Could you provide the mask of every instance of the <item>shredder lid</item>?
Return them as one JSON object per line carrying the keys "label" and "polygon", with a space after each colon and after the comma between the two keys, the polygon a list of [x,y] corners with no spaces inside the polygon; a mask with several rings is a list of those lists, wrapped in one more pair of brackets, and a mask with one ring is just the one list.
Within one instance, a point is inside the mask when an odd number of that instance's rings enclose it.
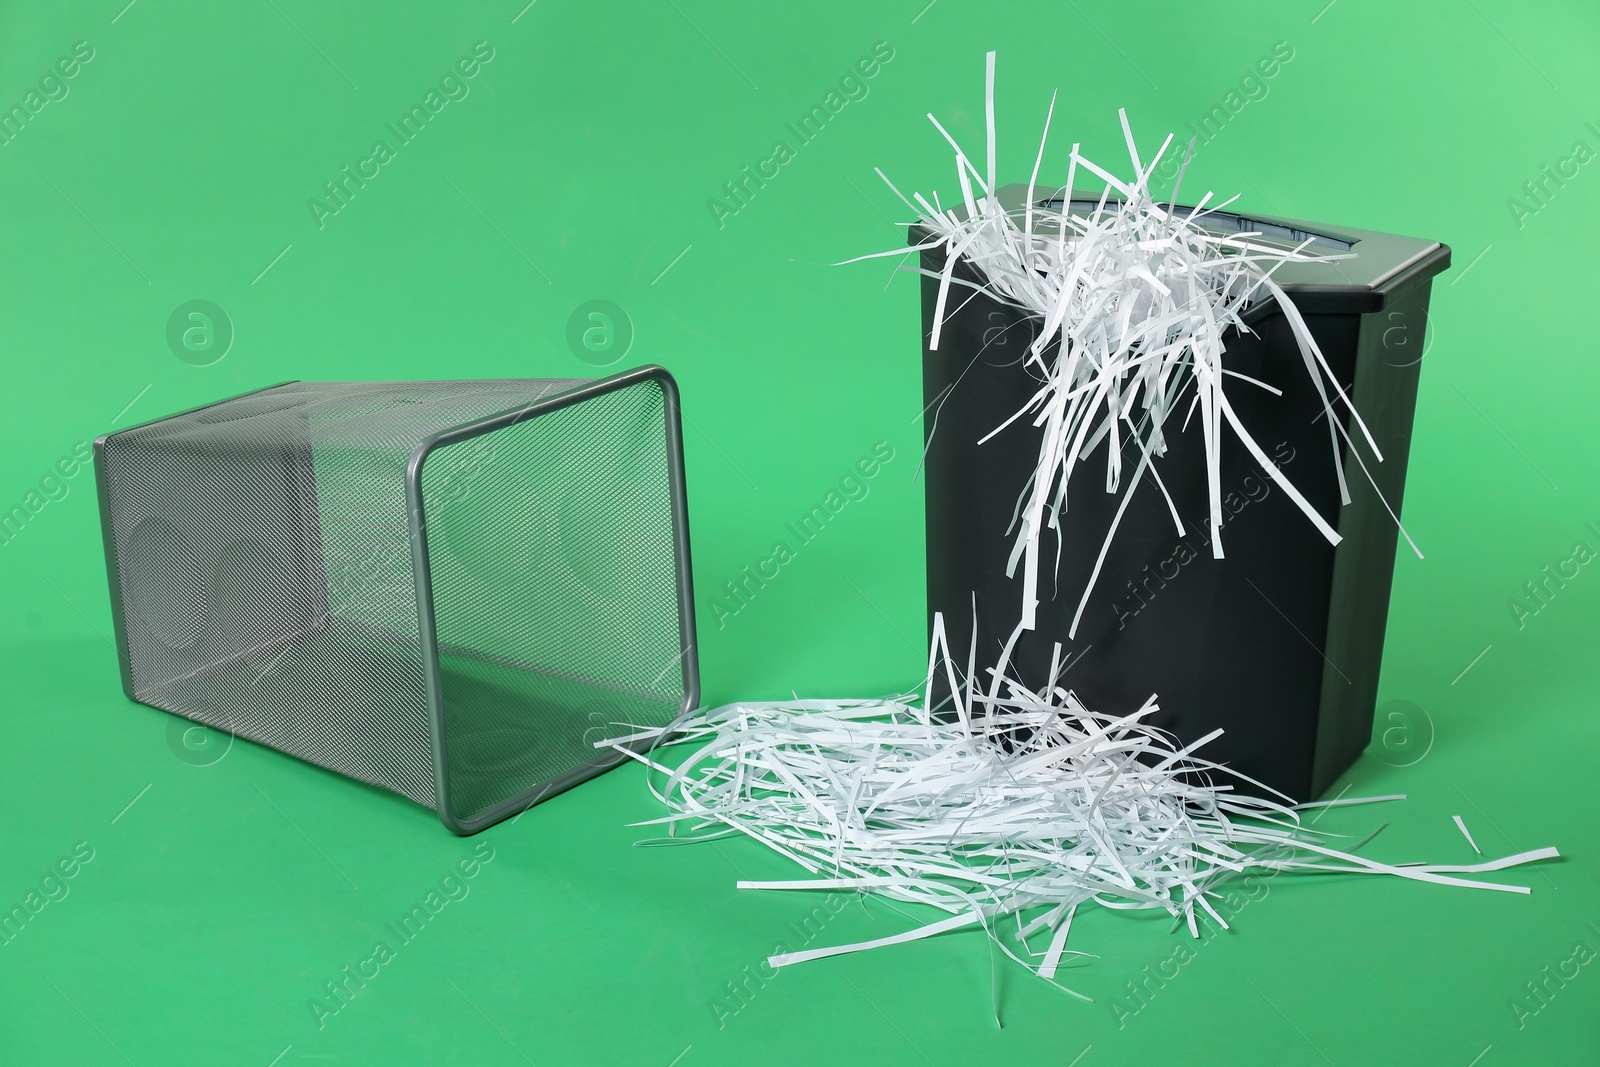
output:
{"label": "shredder lid", "polygon": [[[1208,215],[1205,228],[1213,231],[1261,234],[1254,239],[1290,249],[1311,238],[1310,251],[1352,257],[1320,263],[1286,263],[1272,275],[1292,298],[1301,312],[1309,314],[1366,314],[1383,310],[1391,294],[1449,268],[1450,248],[1440,242],[1379,232],[1251,213],[1222,211]],[[1022,220],[1030,186],[1019,183],[1001,187],[997,196],[1008,214]],[[1074,191],[1071,197],[1072,211],[1089,214],[1099,202],[1100,191]],[[1059,209],[1063,191],[1035,185],[1034,205]],[[1275,301],[1269,297],[1254,305],[1244,318],[1252,322],[1269,313]],[[921,244],[930,234],[920,226],[911,227],[910,243]],[[1177,212],[1193,211],[1192,205],[1177,205]]]}

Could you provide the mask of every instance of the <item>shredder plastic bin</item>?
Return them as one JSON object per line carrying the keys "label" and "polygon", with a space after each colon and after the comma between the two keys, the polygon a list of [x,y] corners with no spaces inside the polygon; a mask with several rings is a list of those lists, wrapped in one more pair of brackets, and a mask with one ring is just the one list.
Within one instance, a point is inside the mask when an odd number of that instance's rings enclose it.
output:
{"label": "shredder plastic bin", "polygon": [[[1162,710],[1151,721],[1190,743],[1219,726],[1227,732],[1200,752],[1300,801],[1319,795],[1359,756],[1371,735],[1398,530],[1346,445],[1344,457],[1351,502],[1342,508],[1322,409],[1283,313],[1269,298],[1243,316],[1255,334],[1227,335],[1225,365],[1283,390],[1281,398],[1246,383],[1229,388],[1230,402],[1266,452],[1344,539],[1331,547],[1231,435],[1224,435],[1221,462],[1226,559],[1212,559],[1200,420],[1181,433],[1168,422],[1169,451],[1156,465],[1185,525],[1180,537],[1157,486],[1140,485],[1116,534],[1074,640],[1066,634],[1119,499],[1101,490],[1107,442],[1080,463],[1069,501],[1058,576],[1050,573],[1055,544],[1044,552],[1037,628],[1020,639],[1011,664],[1025,683],[1043,685],[1056,641],[1063,645],[1061,682],[1098,710],[1131,712],[1156,693]],[[928,608],[943,613],[953,649],[965,657],[976,596],[979,664],[992,663],[1021,616],[1021,582],[1004,575],[1017,499],[1037,461],[1040,431],[1021,419],[983,445],[976,443],[1021,408],[1039,384],[1021,365],[1040,320],[964,288],[953,291],[938,350],[927,350],[939,282],[923,278]],[[1340,261],[1284,265],[1275,276],[1299,308],[1331,368],[1373,434],[1385,460],[1377,464],[1363,445],[1363,459],[1390,506],[1400,512],[1432,278],[1448,267],[1450,250],[1437,242],[1269,217],[1220,214],[1206,224],[1293,247],[1309,237],[1312,251],[1353,255]],[[1001,189],[1002,205],[1021,216],[1028,187]],[[1073,194],[1071,210],[1093,211],[1099,192]],[[943,249],[922,253],[925,270],[943,270]],[[1059,207],[1061,193],[1035,188],[1035,202]],[[960,263],[958,275],[977,282],[970,263]],[[913,246],[930,236],[914,226]]]}
{"label": "shredder plastic bin", "polygon": [[699,700],[677,390],[665,369],[644,367],[605,379],[289,383],[104,436],[94,446],[121,679],[130,698],[273,747],[432,807],[452,831],[471,833],[619,762],[619,753],[596,754],[593,741],[629,732],[613,723],[664,724]]}

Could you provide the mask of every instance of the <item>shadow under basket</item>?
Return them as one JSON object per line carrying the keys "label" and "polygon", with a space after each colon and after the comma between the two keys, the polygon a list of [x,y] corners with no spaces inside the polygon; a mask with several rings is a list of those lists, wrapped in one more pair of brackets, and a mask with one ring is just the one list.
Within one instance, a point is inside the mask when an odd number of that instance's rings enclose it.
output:
{"label": "shadow under basket", "polygon": [[622,754],[594,750],[595,741],[666,723],[699,702],[678,394],[672,377],[660,367],[642,367],[607,379],[288,383],[102,437],[95,444],[96,474],[123,686],[130,698],[264,744],[430,806],[455,833],[475,832],[622,761]]}
{"label": "shadow under basket", "polygon": [[[1102,714],[1131,714],[1155,693],[1161,712],[1149,720],[1190,744],[1219,726],[1225,733],[1196,752],[1302,802],[1321,795],[1362,753],[1371,734],[1399,528],[1347,446],[1342,453],[1351,501],[1342,508],[1325,416],[1282,310],[1269,298],[1243,316],[1254,333],[1226,335],[1226,366],[1282,390],[1281,398],[1247,384],[1228,390],[1231,405],[1265,452],[1344,539],[1331,547],[1230,433],[1220,449],[1226,559],[1212,558],[1202,429],[1168,423],[1168,452],[1154,464],[1185,527],[1180,535],[1160,489],[1146,478],[1129,503],[1073,640],[1067,634],[1121,496],[1104,492],[1105,442],[1077,465],[1057,571],[1054,539],[1043,543],[1037,628],[1021,636],[1010,664],[1015,676],[1035,689],[1045,686],[1056,642],[1062,645],[1059,683]],[[953,290],[938,349],[927,350],[939,281],[923,278],[928,600],[930,614],[942,612],[956,659],[966,660],[976,596],[979,670],[994,663],[1022,613],[1022,582],[1004,573],[1016,532],[1007,530],[1038,456],[1041,430],[1021,419],[982,445],[978,443],[1024,406],[1040,385],[1022,364],[1042,322],[967,288]],[[1364,445],[1362,457],[1388,504],[1400,513],[1432,278],[1449,266],[1450,249],[1436,242],[1288,220],[1217,213],[1206,228],[1262,234],[1256,240],[1291,248],[1310,238],[1312,252],[1353,254],[1337,262],[1285,264],[1274,276],[1291,298],[1384,455],[1379,464]],[[1001,203],[1021,218],[1029,190],[1021,184],[1000,190]],[[945,267],[942,249],[924,251],[921,266],[936,274]],[[1072,196],[1071,211],[1093,212],[1099,192]],[[1034,191],[1035,203],[1060,209],[1061,195]],[[1360,434],[1341,405],[1335,411],[1358,442]],[[967,262],[956,274],[980,282]],[[1261,791],[1222,775],[1243,793]],[[930,236],[913,227],[913,246]]]}

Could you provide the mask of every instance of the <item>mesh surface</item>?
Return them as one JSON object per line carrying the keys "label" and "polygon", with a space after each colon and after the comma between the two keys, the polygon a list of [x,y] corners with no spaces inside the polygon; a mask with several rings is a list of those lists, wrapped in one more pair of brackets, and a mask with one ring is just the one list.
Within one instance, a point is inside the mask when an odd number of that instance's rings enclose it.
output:
{"label": "mesh surface", "polygon": [[[434,780],[405,483],[406,465],[417,444],[438,432],[523,407],[585,379],[416,383],[296,383],[113,435],[103,444],[102,459],[134,692],[139,700],[239,734],[434,807]],[[447,720],[462,738],[449,748],[459,813],[469,815],[576,764],[584,729],[682,700],[682,674],[664,668],[680,649],[661,386],[647,380],[440,450],[425,465],[426,508],[440,525],[432,553]]]}
{"label": "mesh surface", "polygon": [[647,379],[590,400],[435,450],[422,467],[421,486],[426,522],[451,787],[450,806],[457,818],[469,821],[506,798],[596,761],[593,741],[622,732],[613,723],[664,724],[679,710],[684,691],[664,402],[661,384]]}

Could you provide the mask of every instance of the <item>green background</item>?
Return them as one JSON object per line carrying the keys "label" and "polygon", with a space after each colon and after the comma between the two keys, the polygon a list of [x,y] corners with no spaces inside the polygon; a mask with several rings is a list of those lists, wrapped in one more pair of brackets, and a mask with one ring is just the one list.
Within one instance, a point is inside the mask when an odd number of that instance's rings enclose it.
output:
{"label": "green background", "polygon": [[[1600,1060],[1600,966],[1588,965],[1518,1013],[1513,1001],[1600,936],[1595,645],[1600,578],[1587,566],[1520,625],[1508,602],[1581,541],[1600,548],[1592,310],[1600,181],[1585,165],[1531,214],[1507,203],[1581,142],[1600,150],[1600,16],[1585,4],[1310,2],[1163,6],[1115,2],[747,5],[698,0],[370,5],[100,1],[6,6],[0,14],[0,105],[9,111],[81,40],[94,55],[0,152],[0,349],[4,372],[0,507],[41,505],[0,553],[1,787],[0,904],[18,904],[81,841],[93,857],[0,953],[0,1060],[7,1064],[596,1063],[638,1064],[967,1063],[1565,1064]],[[1330,813],[1320,825],[1360,835],[1387,819],[1373,857],[1472,862],[1455,814],[1490,854],[1555,844],[1567,859],[1502,877],[1533,887],[1529,897],[1348,877],[1275,880],[1140,1003],[1125,992],[1181,944],[1164,919],[1096,911],[1079,916],[1072,944],[1101,957],[1062,972],[1094,1005],[1071,1000],[1004,960],[992,972],[1005,1028],[992,1019],[990,949],[973,933],[798,967],[721,1002],[819,901],[734,890],[736,877],[784,877],[791,868],[750,842],[640,850],[627,823],[659,813],[636,767],[606,775],[469,841],[451,837],[428,811],[246,742],[195,754],[160,712],[127,702],[118,688],[92,473],[40,484],[77,445],[109,430],[282,380],[598,375],[567,343],[568,317],[586,300],[612,300],[632,322],[631,351],[594,358],[669,365],[683,387],[706,699],[878,694],[911,684],[922,668],[918,286],[886,261],[835,269],[832,261],[901,244],[903,210],[871,172],[880,165],[905,189],[955,191],[950,155],[924,113],[981,150],[983,51],[998,48],[1002,176],[1025,181],[1050,91],[1061,90],[1046,174],[1059,181],[1070,142],[1114,168],[1122,158],[1119,105],[1148,147],[1217,106],[1280,40],[1294,55],[1197,155],[1185,187],[1240,193],[1248,209],[1441,239],[1456,255],[1435,289],[1404,519],[1428,558],[1399,557],[1376,742],[1346,780],[1355,792],[1409,793],[1403,805]],[[713,598],[881,440],[896,452],[872,486],[736,615],[720,619]],[[481,40],[494,58],[323,227],[306,205]],[[495,858],[320,1030],[309,1004],[482,841]],[[223,358],[178,358],[165,339],[170,314],[197,298],[222,307],[236,335]],[[894,55],[809,145],[786,130],[881,41]],[[795,156],[722,226],[707,202],[782,138]],[[909,924],[882,904],[849,904],[810,943],[881,937]]]}

